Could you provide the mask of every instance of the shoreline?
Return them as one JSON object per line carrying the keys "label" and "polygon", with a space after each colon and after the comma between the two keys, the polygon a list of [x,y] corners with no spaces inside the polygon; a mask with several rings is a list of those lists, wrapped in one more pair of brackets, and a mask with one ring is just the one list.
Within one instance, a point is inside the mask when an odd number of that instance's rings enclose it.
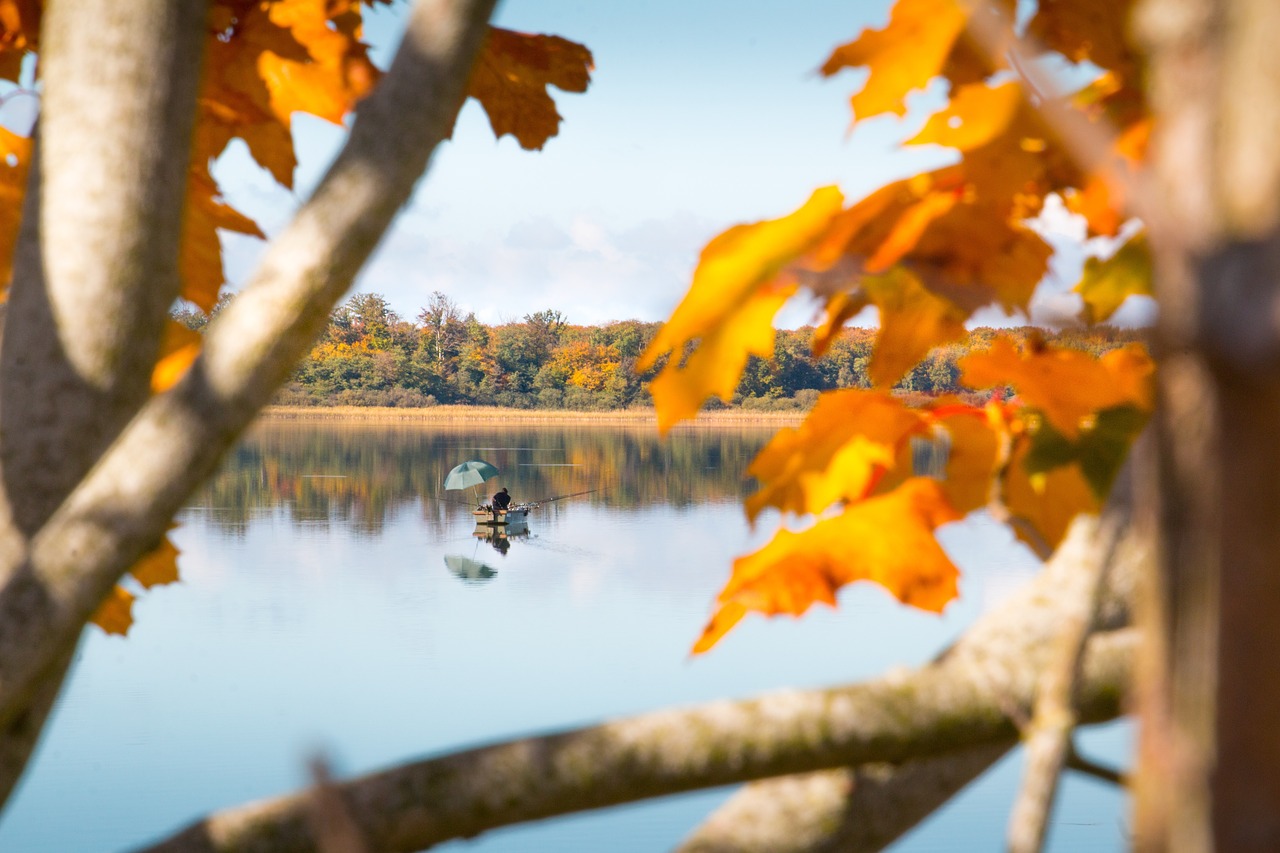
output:
{"label": "shoreline", "polygon": [[[470,424],[503,425],[564,424],[573,425],[635,425],[656,427],[656,415],[652,409],[593,411],[519,409],[489,406],[440,405],[420,408],[346,406],[330,407],[290,406],[265,406],[257,418],[259,423],[339,423],[453,425]],[[732,409],[700,412],[696,420],[683,422],[673,428],[739,426],[790,426],[800,424],[808,412],[799,410],[769,412]]]}

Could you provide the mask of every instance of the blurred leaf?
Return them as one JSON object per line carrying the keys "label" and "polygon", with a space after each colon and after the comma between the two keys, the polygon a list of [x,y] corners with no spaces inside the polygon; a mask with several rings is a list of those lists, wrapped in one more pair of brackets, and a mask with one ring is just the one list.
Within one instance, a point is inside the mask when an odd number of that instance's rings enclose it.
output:
{"label": "blurred leaf", "polygon": [[1152,296],[1152,260],[1146,232],[1144,231],[1125,243],[1108,259],[1089,258],[1086,262],[1081,280],[1074,289],[1084,300],[1084,320],[1090,324],[1106,322],[1130,295]]}
{"label": "blurred leaf", "polygon": [[696,654],[710,649],[749,609],[770,615],[780,614],[801,615],[816,601],[834,606],[838,589],[857,580],[870,580],[884,587],[904,603],[938,613],[957,595],[957,570],[933,536],[935,528],[959,518],[936,481],[926,478],[912,478],[888,494],[852,504],[840,516],[820,522],[799,534],[783,530],[759,551],[735,560],[732,576],[719,596],[720,606],[692,650]]}

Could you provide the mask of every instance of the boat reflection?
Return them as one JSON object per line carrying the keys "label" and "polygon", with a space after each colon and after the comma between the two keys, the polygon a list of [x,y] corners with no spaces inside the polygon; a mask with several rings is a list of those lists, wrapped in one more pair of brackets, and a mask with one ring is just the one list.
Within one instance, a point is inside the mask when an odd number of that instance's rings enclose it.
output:
{"label": "boat reflection", "polygon": [[496,550],[505,557],[508,552],[513,540],[527,540],[531,535],[527,524],[523,522],[513,522],[503,527],[484,525],[477,525],[472,535],[477,539],[486,541]]}
{"label": "boat reflection", "polygon": [[[471,585],[481,585],[493,579],[498,573],[495,567],[474,556],[470,557],[463,555],[445,555],[444,561],[448,571],[464,583]],[[477,525],[473,533],[475,539],[487,542],[504,558],[510,549],[512,541],[527,540],[531,535],[526,523],[515,523],[501,527],[482,525]]]}

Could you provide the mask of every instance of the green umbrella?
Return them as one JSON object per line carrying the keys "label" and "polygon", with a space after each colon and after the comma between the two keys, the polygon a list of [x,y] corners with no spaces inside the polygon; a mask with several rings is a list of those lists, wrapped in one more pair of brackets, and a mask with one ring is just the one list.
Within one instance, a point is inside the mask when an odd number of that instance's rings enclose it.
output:
{"label": "green umbrella", "polygon": [[446,476],[443,487],[447,490],[459,490],[480,485],[489,479],[498,476],[499,472],[495,466],[482,460],[468,460],[453,468]]}

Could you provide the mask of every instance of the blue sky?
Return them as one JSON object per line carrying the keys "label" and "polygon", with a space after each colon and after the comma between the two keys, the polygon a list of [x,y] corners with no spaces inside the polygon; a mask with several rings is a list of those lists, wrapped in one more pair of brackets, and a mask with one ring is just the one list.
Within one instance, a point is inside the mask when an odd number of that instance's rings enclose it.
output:
{"label": "blue sky", "polygon": [[[497,24],[522,31],[554,33],[588,45],[596,58],[592,86],[583,96],[552,91],[565,122],[542,152],[524,152],[508,137],[496,142],[481,109],[469,102],[451,141],[435,157],[432,169],[356,284],[356,290],[383,293],[399,313],[411,319],[437,289],[487,323],[515,320],[533,311],[556,308],[576,323],[665,319],[686,289],[700,249],[711,237],[735,223],[782,216],[799,206],[817,186],[836,184],[853,199],[891,180],[946,162],[949,154],[933,147],[902,151],[895,143],[913,133],[937,98],[923,95],[905,120],[878,118],[849,133],[848,97],[862,82],[855,72],[824,81],[815,71],[833,47],[887,20],[889,0],[648,0],[642,4],[602,0],[508,0],[499,6]],[[300,161],[297,196],[278,187],[238,149],[225,155],[218,171],[228,198],[273,233],[317,179],[342,141],[342,130],[301,115],[294,120]],[[370,16],[368,31],[379,64],[386,65],[403,19],[404,6]],[[246,279],[261,249],[258,242],[232,236],[225,241],[229,275],[234,283]],[[1069,249],[1062,268],[1046,282],[1037,312],[1052,314],[1061,290],[1074,284],[1081,252]],[[811,307],[799,306],[780,316],[780,325],[795,326],[811,319]]]}

